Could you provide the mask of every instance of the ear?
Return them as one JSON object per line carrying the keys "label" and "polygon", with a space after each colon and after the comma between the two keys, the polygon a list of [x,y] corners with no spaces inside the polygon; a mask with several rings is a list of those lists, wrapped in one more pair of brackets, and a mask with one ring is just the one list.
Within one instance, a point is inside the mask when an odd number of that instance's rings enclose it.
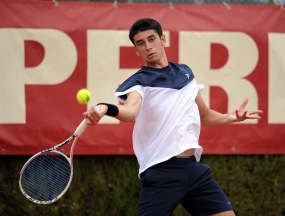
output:
{"label": "ear", "polygon": [[161,41],[163,46],[166,46],[166,38],[164,34],[161,36]]}

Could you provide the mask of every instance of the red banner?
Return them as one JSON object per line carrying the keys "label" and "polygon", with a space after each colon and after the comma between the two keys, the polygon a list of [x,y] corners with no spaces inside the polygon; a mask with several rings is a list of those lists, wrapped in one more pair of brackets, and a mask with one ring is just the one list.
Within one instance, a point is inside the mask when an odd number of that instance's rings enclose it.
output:
{"label": "red banner", "polygon": [[[143,62],[135,53],[134,49],[128,38],[128,29],[139,18],[150,17],[156,19],[162,24],[167,40],[166,52],[170,61],[188,64],[192,69],[198,82],[206,86],[202,94],[205,101],[211,108],[224,113],[230,112],[240,105],[245,97],[249,97],[248,109],[263,109],[262,119],[213,128],[202,128],[200,142],[204,149],[204,154],[285,154],[285,84],[285,12],[277,6],[248,6],[232,5],[228,7],[221,5],[175,5],[171,7],[166,4],[118,4],[115,8],[112,3],[95,3],[61,2],[57,5],[52,2],[36,2],[2,1],[0,3],[0,66],[1,70],[0,87],[1,94],[0,109],[0,149],[3,155],[19,155],[32,154],[61,142],[70,136],[82,120],[82,113],[87,109],[87,105],[80,105],[76,100],[76,92],[82,88],[88,88],[93,94],[89,106],[100,102],[118,103],[114,95],[117,86],[140,68]],[[133,154],[131,137],[134,123],[125,123],[109,117],[104,117],[99,125],[88,128],[80,137],[75,150],[75,154]]]}

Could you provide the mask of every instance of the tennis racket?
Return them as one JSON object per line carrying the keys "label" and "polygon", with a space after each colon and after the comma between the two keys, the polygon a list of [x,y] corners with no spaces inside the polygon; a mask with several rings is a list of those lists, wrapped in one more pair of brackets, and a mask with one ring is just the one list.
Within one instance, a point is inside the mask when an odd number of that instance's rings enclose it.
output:
{"label": "tennis racket", "polygon": [[[73,175],[73,153],[76,142],[79,136],[83,133],[87,126],[87,121],[85,118],[77,128],[72,136],[71,136],[63,142],[51,148],[39,152],[31,157],[24,165],[20,173],[19,186],[22,193],[27,199],[35,203],[40,204],[50,204],[55,202],[65,194],[69,187],[71,183]],[[71,148],[69,157],[57,149],[63,146],[70,142],[72,139],[73,141]],[[96,110],[100,110],[100,107],[95,106]]]}

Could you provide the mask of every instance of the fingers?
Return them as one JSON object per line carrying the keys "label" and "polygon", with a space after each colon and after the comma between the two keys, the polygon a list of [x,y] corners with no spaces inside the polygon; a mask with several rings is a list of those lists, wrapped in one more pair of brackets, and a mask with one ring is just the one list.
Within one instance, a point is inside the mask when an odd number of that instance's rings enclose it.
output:
{"label": "fingers", "polygon": [[243,121],[247,119],[261,119],[261,117],[257,114],[260,114],[264,112],[261,110],[247,111],[243,111],[241,114],[238,109],[237,111],[236,109],[235,114],[236,112],[236,118],[238,122],[241,121]]}
{"label": "fingers", "polygon": [[242,120],[246,119],[248,112],[249,111],[245,111],[242,116]]}
{"label": "fingers", "polygon": [[247,118],[248,111],[244,111],[240,116],[240,114],[238,110],[236,110],[236,118],[238,122],[243,121]]}
{"label": "fingers", "polygon": [[87,125],[94,125],[98,124],[98,123],[102,117],[102,114],[98,113],[100,112],[100,108],[97,106],[92,106],[88,109],[89,110],[83,113],[83,117],[87,119]]}
{"label": "fingers", "polygon": [[254,111],[248,111],[248,113],[246,117],[249,119],[261,119],[261,117],[257,114],[260,114],[264,112],[260,110],[256,110]]}
{"label": "fingers", "polygon": [[244,107],[246,106],[248,102],[248,98],[245,98],[243,102],[240,107],[242,108],[246,108]]}

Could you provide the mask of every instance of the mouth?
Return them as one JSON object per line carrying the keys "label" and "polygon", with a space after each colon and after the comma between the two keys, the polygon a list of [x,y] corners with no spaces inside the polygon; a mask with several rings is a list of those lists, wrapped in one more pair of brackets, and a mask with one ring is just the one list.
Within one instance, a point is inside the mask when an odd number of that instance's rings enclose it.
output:
{"label": "mouth", "polygon": [[147,57],[149,58],[153,58],[155,54],[154,53],[150,53]]}

